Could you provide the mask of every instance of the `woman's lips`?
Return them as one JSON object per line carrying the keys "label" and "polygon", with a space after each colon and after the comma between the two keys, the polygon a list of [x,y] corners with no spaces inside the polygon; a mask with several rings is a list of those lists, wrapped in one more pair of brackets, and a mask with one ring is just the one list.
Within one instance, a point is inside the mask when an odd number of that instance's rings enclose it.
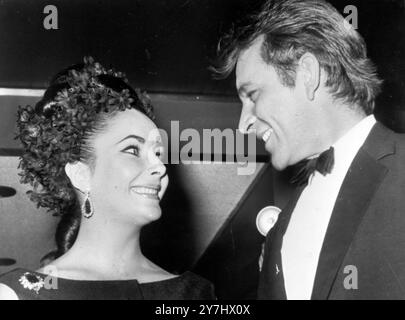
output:
{"label": "woman's lips", "polygon": [[159,190],[160,192],[160,187],[155,187],[139,186],[135,186],[131,188],[132,191],[138,194],[148,198],[160,200],[158,194]]}

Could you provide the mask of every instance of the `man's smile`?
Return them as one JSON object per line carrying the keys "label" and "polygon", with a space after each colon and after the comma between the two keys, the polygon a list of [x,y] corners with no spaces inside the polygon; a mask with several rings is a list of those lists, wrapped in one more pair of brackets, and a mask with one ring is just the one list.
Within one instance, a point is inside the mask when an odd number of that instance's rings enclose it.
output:
{"label": "man's smile", "polygon": [[271,128],[267,129],[262,135],[262,140],[266,143],[269,139],[273,133],[275,131]]}

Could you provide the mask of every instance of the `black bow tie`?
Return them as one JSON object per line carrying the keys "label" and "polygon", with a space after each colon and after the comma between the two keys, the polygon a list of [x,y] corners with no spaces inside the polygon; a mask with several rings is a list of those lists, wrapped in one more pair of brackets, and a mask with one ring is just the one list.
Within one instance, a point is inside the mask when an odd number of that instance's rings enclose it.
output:
{"label": "black bow tie", "polygon": [[311,159],[306,159],[301,161],[294,165],[294,169],[295,173],[290,181],[293,184],[300,186],[308,184],[309,179],[312,174],[316,171],[320,172],[324,176],[332,171],[334,164],[334,150],[332,146],[329,149],[321,153],[318,157]]}

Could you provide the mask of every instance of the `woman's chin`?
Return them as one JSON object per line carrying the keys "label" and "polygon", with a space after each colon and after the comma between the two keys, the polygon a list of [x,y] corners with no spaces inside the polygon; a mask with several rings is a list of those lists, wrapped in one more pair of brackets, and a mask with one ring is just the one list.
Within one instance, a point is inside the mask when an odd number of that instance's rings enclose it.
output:
{"label": "woman's chin", "polygon": [[146,224],[150,223],[159,219],[160,219],[162,214],[160,206],[156,205],[158,206],[146,206],[138,207],[136,211],[132,214],[136,221],[138,221],[142,220],[143,223]]}
{"label": "woman's chin", "polygon": [[161,214],[162,215],[160,207],[157,210],[157,208],[153,210],[150,210],[148,213],[148,217],[150,220],[150,222],[155,221],[161,218]]}

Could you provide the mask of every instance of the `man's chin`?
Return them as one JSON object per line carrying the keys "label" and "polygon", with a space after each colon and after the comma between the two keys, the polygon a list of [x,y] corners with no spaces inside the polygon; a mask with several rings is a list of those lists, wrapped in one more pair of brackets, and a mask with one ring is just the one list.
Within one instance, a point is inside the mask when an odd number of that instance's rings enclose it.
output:
{"label": "man's chin", "polygon": [[269,146],[266,143],[265,147],[265,150],[270,154],[272,166],[275,170],[279,171],[283,171],[284,169],[288,167],[288,161],[287,161],[284,159],[280,158],[280,153],[275,152],[275,150],[270,150]]}
{"label": "man's chin", "polygon": [[278,171],[282,171],[288,167],[288,163],[285,161],[281,161],[272,156],[271,158],[271,162],[274,169]]}

